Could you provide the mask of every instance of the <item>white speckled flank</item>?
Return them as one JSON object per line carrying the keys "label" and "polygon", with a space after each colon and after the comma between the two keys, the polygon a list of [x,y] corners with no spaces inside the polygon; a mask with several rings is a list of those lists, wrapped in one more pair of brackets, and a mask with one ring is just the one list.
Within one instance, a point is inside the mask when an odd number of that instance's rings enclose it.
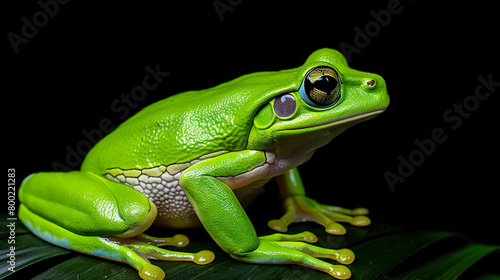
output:
{"label": "white speckled flank", "polygon": [[[166,166],[161,165],[147,170],[155,169],[159,173],[156,177],[140,172],[145,170],[123,170],[118,168],[110,169],[105,175],[108,179],[131,187],[140,192],[149,199],[154,202],[157,206],[159,216],[164,216],[173,217],[182,215],[188,211],[192,211],[191,206],[182,188],[179,183],[179,179],[184,170],[179,171],[176,173],[172,174],[167,171]],[[132,174],[124,175],[130,171],[138,171],[137,174]]]}
{"label": "white speckled flank", "polygon": [[206,155],[187,163],[173,164],[168,166],[162,165],[155,167],[143,169],[125,169],[117,168],[107,169],[104,175],[107,179],[116,182],[121,183],[133,188],[141,193],[156,204],[158,211],[157,216],[162,219],[182,218],[188,215],[195,215],[192,207],[183,189],[179,183],[179,179],[185,170],[195,164],[207,159],[227,152],[226,150]]}

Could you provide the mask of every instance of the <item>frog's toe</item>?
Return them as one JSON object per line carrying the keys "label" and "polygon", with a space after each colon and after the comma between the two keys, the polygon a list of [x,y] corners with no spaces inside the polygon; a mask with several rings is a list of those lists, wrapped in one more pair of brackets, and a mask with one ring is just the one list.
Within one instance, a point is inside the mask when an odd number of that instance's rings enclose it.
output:
{"label": "frog's toe", "polygon": [[359,226],[367,226],[371,224],[371,220],[366,216],[362,215],[356,216],[352,216],[344,214],[337,212],[330,211],[325,209],[323,209],[323,213],[333,220],[339,222],[346,222],[352,224],[350,225]]}
{"label": "frog's toe", "polygon": [[142,266],[139,270],[139,275],[142,279],[149,280],[163,279],[165,278],[165,274],[163,270],[157,266],[153,265],[149,263],[146,263],[142,265]]}
{"label": "frog's toe", "polygon": [[214,253],[208,250],[203,250],[199,252],[194,254],[193,262],[194,262],[201,265],[207,264],[213,261],[215,257]]}
{"label": "frog's toe", "polygon": [[296,234],[282,234],[278,233],[259,237],[259,239],[263,240],[276,241],[300,241],[304,242],[313,243],[317,242],[318,240],[317,236],[313,233],[308,231],[306,231]]}
{"label": "frog's toe", "polygon": [[287,232],[288,230],[288,225],[294,222],[297,222],[301,220],[301,217],[297,215],[296,207],[292,203],[288,202],[284,203],[286,213],[279,219],[269,220],[268,225],[270,228],[279,232]]}
{"label": "frog's toe", "polygon": [[351,217],[353,218],[349,221],[351,225],[358,226],[366,226],[371,224],[371,220],[368,217],[364,216],[354,216],[356,217]]}
{"label": "frog's toe", "polygon": [[161,249],[157,251],[149,254],[154,259],[169,261],[191,261],[195,263],[200,265],[204,265],[209,263],[213,261],[215,257],[214,253],[208,250],[203,250],[196,253],[175,252]]}
{"label": "frog's toe", "polygon": [[345,227],[338,223],[334,222],[332,222],[325,227],[325,231],[331,234],[336,235],[342,235],[346,234],[346,230]]}
{"label": "frog's toe", "polygon": [[331,218],[336,221],[341,222],[347,222],[355,226],[366,226],[371,224],[371,220],[365,215],[369,215],[369,210],[365,208],[356,208],[352,210],[336,206],[332,206],[320,204],[323,212]]}
{"label": "frog's toe", "polygon": [[369,214],[369,210],[365,208],[359,207],[361,208],[356,208],[351,210],[350,213],[350,215],[367,215]]}
{"label": "frog's toe", "polygon": [[177,234],[171,238],[172,246],[179,247],[184,247],[188,245],[189,244],[189,240],[188,237],[182,234]]}
{"label": "frog's toe", "polygon": [[343,264],[350,264],[354,261],[355,257],[354,253],[351,250],[347,249],[341,249],[336,252],[338,252],[338,256],[337,261]]}
{"label": "frog's toe", "polygon": [[[180,252],[167,250],[162,248],[139,241],[132,242],[123,243],[135,252],[146,258],[150,259],[154,259],[170,261],[191,261],[198,264],[207,264],[213,261],[215,256],[212,251],[204,250],[196,253]],[[119,242],[124,242],[121,240],[115,240]]]}
{"label": "frog's toe", "polygon": [[348,249],[341,249],[337,250],[333,249],[328,249],[301,242],[277,241],[276,243],[278,246],[291,249],[305,253],[316,258],[326,258],[334,260],[342,264],[350,264],[354,261],[355,257],[354,253]]}
{"label": "frog's toe", "polygon": [[292,222],[286,222],[280,219],[273,219],[275,220],[271,220],[268,222],[268,226],[272,229],[279,232],[287,232],[288,230],[288,225]]}
{"label": "frog's toe", "polygon": [[342,222],[346,222],[354,226],[367,226],[372,222],[369,218],[365,216],[350,216],[342,214],[336,212],[324,211],[325,215],[332,219],[332,221],[337,221],[329,224],[325,227],[325,231],[331,234],[338,235],[345,235],[346,231],[345,227],[338,223],[336,222]]}
{"label": "frog's toe", "polygon": [[167,246],[184,247],[188,245],[189,244],[189,240],[187,236],[182,234],[176,234],[175,236],[171,237],[154,237],[143,233],[134,237],[133,238],[133,239],[153,245],[158,246]]}

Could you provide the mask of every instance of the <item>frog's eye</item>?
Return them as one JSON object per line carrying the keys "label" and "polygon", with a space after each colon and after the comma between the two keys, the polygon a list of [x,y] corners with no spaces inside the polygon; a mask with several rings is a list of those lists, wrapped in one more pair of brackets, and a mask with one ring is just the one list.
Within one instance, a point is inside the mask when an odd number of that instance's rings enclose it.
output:
{"label": "frog's eye", "polygon": [[278,96],[274,101],[273,109],[277,117],[282,118],[287,118],[291,116],[295,113],[297,107],[296,102],[296,101],[293,95],[289,94],[285,94]]}
{"label": "frog's eye", "polygon": [[331,106],[335,104],[339,100],[340,96],[341,81],[337,72],[331,68],[327,67],[316,67],[309,71],[302,84],[299,90],[299,93],[302,99],[308,104],[315,107],[323,108]]}

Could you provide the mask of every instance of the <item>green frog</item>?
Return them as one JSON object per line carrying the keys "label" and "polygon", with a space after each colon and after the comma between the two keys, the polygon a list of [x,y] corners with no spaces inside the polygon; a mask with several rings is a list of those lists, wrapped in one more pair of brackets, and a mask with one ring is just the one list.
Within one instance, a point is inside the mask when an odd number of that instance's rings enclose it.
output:
{"label": "green frog", "polygon": [[[389,103],[385,82],[379,75],[350,69],[341,52],[327,48],[314,51],[302,66],[287,70],[248,74],[209,89],[180,93],[148,106],[127,120],[94,146],[83,161],[80,171],[64,172],[43,172],[30,175],[23,182],[19,192],[20,201],[19,218],[37,236],[53,244],[72,250],[129,264],[137,270],[142,279],[163,279],[165,275],[162,269],[150,263],[149,259],[180,261],[184,260],[206,265],[214,259],[214,253],[206,250],[194,253],[172,251],[159,247],[164,245],[185,246],[190,242],[186,236],[179,234],[172,237],[154,237],[142,233],[151,226],[179,229],[204,227],[216,243],[234,259],[245,262],[267,264],[297,264],[318,269],[340,279],[347,279],[352,275],[346,265],[354,261],[354,253],[348,249],[327,249],[312,245],[318,238],[310,232],[285,234],[291,222],[314,221],[324,226],[327,233],[341,235],[347,233],[341,222],[359,226],[369,225],[368,210],[364,208],[350,209],[320,204],[306,195],[297,167],[310,159],[314,152],[351,126],[374,117],[383,112]],[[258,237],[244,209],[256,198],[265,183],[275,177],[278,181],[285,214],[280,218],[269,221],[268,226],[281,233]],[[318,258],[332,259],[338,263],[334,264]]]}

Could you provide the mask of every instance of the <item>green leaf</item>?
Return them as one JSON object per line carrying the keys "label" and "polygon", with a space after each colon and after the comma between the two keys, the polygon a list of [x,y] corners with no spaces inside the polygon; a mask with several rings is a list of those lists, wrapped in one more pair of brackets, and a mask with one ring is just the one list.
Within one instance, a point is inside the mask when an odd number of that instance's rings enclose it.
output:
{"label": "green leaf", "polygon": [[39,280],[48,279],[98,279],[104,276],[108,279],[133,279],[138,278],[137,272],[132,268],[122,264],[108,261],[104,261],[100,258],[96,258],[83,255],[79,255],[73,258],[55,266],[40,274],[34,278]]}
{"label": "green leaf", "polygon": [[375,279],[381,275],[385,275],[392,269],[414,254],[432,244],[456,235],[448,232],[425,232],[417,231],[415,232],[403,232],[395,233],[384,236],[372,241],[364,242],[351,248],[356,255],[356,262],[349,266],[353,274],[360,279]]}
{"label": "green leaf", "polygon": [[[290,225],[290,233],[297,233],[306,230],[313,232],[318,236],[317,246],[328,248],[350,248],[356,253],[356,260],[349,266],[353,275],[351,279],[454,279],[463,273],[475,275],[474,264],[479,263],[494,252],[500,252],[500,246],[477,244],[467,241],[460,234],[438,231],[422,231],[406,230],[388,225],[374,223],[368,227],[355,227],[346,225],[348,234],[341,236],[328,235],[321,226],[311,223]],[[2,236],[0,264],[0,279],[79,279],[139,279],[137,271],[128,265],[68,251],[45,242],[30,233],[26,233],[20,222],[16,220],[15,241],[15,272],[8,271],[10,246],[7,242],[10,231]],[[202,250],[212,250],[216,256],[214,262],[206,265],[197,265],[189,262],[150,261],[165,271],[167,279],[298,279],[302,280],[315,279],[333,279],[328,275],[316,270],[296,265],[263,265],[243,263],[234,260],[219,248],[204,230],[185,230],[181,232],[189,236],[191,243],[186,247],[172,249],[177,251],[196,252]],[[494,279],[499,276],[497,271],[486,271],[482,279]],[[258,235],[275,233],[263,225],[257,229]],[[160,228],[148,233],[162,237],[166,233]],[[0,215],[5,228],[7,215]]]}
{"label": "green leaf", "polygon": [[[40,261],[50,258],[71,253],[70,251],[51,245],[31,234],[24,234],[26,235],[16,236],[15,240],[15,244],[8,244],[4,238],[0,247],[0,270],[2,271],[0,274],[0,280],[11,273],[11,271],[7,270],[11,266],[9,262],[13,256],[15,263],[15,271],[18,271]],[[14,250],[10,249],[14,246]]]}
{"label": "green leaf", "polygon": [[437,279],[435,280],[444,279],[455,279],[463,273],[468,268],[487,255],[496,251],[500,251],[500,246],[487,245],[481,244],[471,244],[461,248],[460,248],[434,258],[430,257],[428,261],[424,263],[419,267],[406,272],[390,279]]}

